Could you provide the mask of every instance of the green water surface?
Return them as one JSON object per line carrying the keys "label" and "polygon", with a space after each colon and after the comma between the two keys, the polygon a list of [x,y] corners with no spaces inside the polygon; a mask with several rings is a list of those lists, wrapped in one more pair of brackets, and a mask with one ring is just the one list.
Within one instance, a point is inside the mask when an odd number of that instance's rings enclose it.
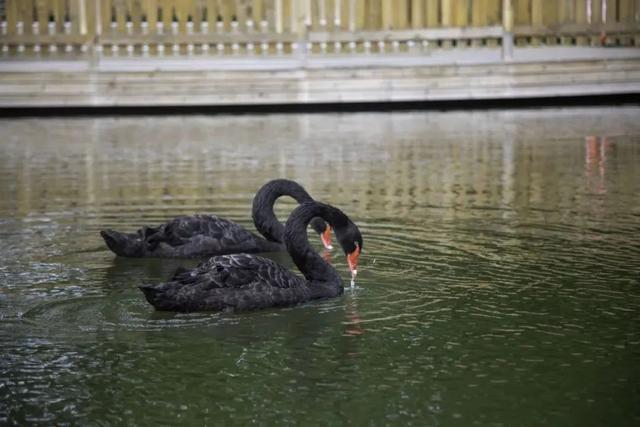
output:
{"label": "green water surface", "polygon": [[[220,425],[613,426],[640,425],[640,108],[620,107],[477,112],[417,112],[344,114],[14,119],[0,121],[0,425]],[[157,225],[179,214],[210,213],[229,218],[253,230],[250,217],[252,196],[265,181],[278,177],[296,179],[317,199],[341,207],[359,226],[365,237],[357,287],[338,298],[288,308],[236,314],[175,314],[154,312],[136,286],[165,281],[176,267],[194,265],[193,261],[115,258],[97,234],[102,227],[131,231],[144,224]],[[348,282],[346,259],[336,248],[330,256],[333,264]],[[275,208],[283,221],[295,204],[283,200]],[[295,268],[286,254],[268,254],[290,268]]]}

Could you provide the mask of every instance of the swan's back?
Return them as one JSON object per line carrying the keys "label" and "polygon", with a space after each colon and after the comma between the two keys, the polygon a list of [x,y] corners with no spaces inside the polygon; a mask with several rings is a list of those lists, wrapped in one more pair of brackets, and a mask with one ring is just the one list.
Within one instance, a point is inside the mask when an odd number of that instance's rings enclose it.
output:
{"label": "swan's back", "polygon": [[248,310],[277,306],[292,305],[315,298],[315,294],[307,281],[269,259],[248,254],[235,254],[214,257],[200,264],[194,269],[179,273],[168,283],[141,287],[148,301],[158,310],[180,311],[184,312],[197,311]]}
{"label": "swan's back", "polygon": [[159,230],[160,232],[153,236],[148,237],[150,241],[161,241],[174,246],[182,245],[190,243],[195,236],[204,236],[219,241],[221,246],[235,246],[254,239],[254,235],[235,222],[212,215],[208,215],[198,214],[198,215],[178,217],[170,221]]}
{"label": "swan's back", "polygon": [[110,230],[103,230],[101,234],[112,251],[121,256],[146,256],[183,258],[202,257],[229,253],[248,252],[255,252],[280,249],[279,245],[264,241],[235,222],[212,215],[195,215],[191,216],[180,216],[156,228],[144,227],[135,234],[125,234]]}

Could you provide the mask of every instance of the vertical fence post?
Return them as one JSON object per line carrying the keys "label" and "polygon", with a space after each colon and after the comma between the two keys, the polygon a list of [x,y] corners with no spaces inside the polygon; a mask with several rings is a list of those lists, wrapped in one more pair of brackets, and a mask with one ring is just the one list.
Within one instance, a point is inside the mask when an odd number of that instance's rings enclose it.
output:
{"label": "vertical fence post", "polygon": [[348,30],[352,33],[356,31],[357,13],[356,0],[349,0],[349,13]]}
{"label": "vertical fence post", "polygon": [[[589,18],[589,22],[592,26],[601,24],[603,22],[602,17],[602,0],[591,0],[591,14]],[[590,38],[590,44],[596,46],[600,44],[600,37],[601,36],[597,35]]]}
{"label": "vertical fence post", "polygon": [[91,52],[90,59],[90,64],[92,68],[96,68],[99,63],[102,48],[101,43],[101,37],[103,29],[102,23],[103,23],[102,11],[102,7],[99,0],[93,0],[94,23],[93,32],[93,37],[90,41],[90,48]]}
{"label": "vertical fence post", "polygon": [[274,9],[275,7],[274,15],[275,25],[274,25],[276,33],[280,35],[283,31],[283,0],[275,0],[275,2]]}
{"label": "vertical fence post", "polygon": [[[487,0],[487,13],[486,24],[490,26],[501,25],[501,13],[502,7],[501,0]],[[498,46],[498,40],[494,38],[491,38],[486,41],[487,46],[493,47]]]}
{"label": "vertical fence post", "polygon": [[513,13],[512,0],[503,0],[503,9],[502,13],[503,21],[502,52],[502,57],[503,61],[510,61],[513,57],[513,46],[514,42],[513,33],[513,28],[514,18]]}
{"label": "vertical fence post", "polygon": [[292,0],[291,5],[291,22],[292,26],[291,30],[296,36],[298,46],[297,53],[301,67],[304,68],[306,65],[306,60],[309,49],[308,46],[308,28],[310,25],[310,0]]}
{"label": "vertical fence post", "polygon": [[298,19],[299,9],[303,5],[299,4],[299,0],[290,0],[288,3],[290,12],[289,17],[289,29],[292,34],[298,34]]}
{"label": "vertical fence post", "polygon": [[441,8],[440,12],[441,18],[441,26],[446,27],[450,27],[452,24],[451,4],[451,0],[442,0],[441,3]]}
{"label": "vertical fence post", "polygon": [[[635,7],[634,20],[636,24],[636,25],[640,25],[640,0],[635,0]],[[636,32],[634,43],[636,47],[640,47],[640,33]]]}
{"label": "vertical fence post", "polygon": [[367,12],[366,7],[365,0],[356,0],[356,23],[355,28],[359,29],[363,29],[367,28]]}
{"label": "vertical fence post", "polygon": [[[573,0],[562,0],[558,2],[558,23],[560,24],[573,23]],[[563,45],[567,45],[571,44],[571,38],[566,36],[560,36],[560,43]]]}
{"label": "vertical fence post", "polygon": [[[575,5],[575,22],[579,24],[587,24],[587,2],[583,0],[584,1],[577,1]],[[583,36],[577,36],[575,40],[577,45],[587,45],[587,38]]]}
{"label": "vertical fence post", "polygon": [[[334,22],[332,23],[335,29],[335,30],[339,30],[342,26],[341,6],[341,1],[339,0],[335,0],[334,5]],[[350,6],[351,8],[351,3]]]}
{"label": "vertical fence post", "polygon": [[7,34],[12,35],[16,34],[17,14],[18,16],[17,6],[15,1],[8,1],[5,5],[5,9],[6,17],[5,17],[7,25]]}
{"label": "vertical fence post", "polygon": [[426,18],[425,27],[430,28],[434,28],[439,26],[439,19],[438,6],[439,4],[438,0],[426,0],[425,14]]}
{"label": "vertical fence post", "polygon": [[[95,34],[95,15],[94,8],[95,4],[94,0],[81,0],[81,18],[84,23],[84,41],[81,50],[87,60],[91,65],[91,57],[93,54],[93,46]],[[83,26],[81,22],[81,30]]]}
{"label": "vertical fence post", "polygon": [[[441,21],[440,23],[442,27],[449,27],[453,25],[452,20],[452,0],[441,0]],[[441,46],[444,48],[451,48],[452,44],[451,40],[443,40]]]}
{"label": "vertical fence post", "polygon": [[[618,5],[618,22],[622,22],[629,23],[634,21],[634,6],[635,0],[619,0]],[[619,44],[623,46],[627,46],[631,45],[632,37],[625,35],[619,38]]]}
{"label": "vertical fence post", "polygon": [[254,28],[260,28],[261,23],[263,20],[263,1],[261,0],[255,0],[253,1],[252,10],[252,19],[254,23]]}
{"label": "vertical fence post", "polygon": [[87,15],[86,0],[79,0],[78,5],[77,3],[78,10],[77,12],[79,21],[77,27],[78,30],[81,35],[87,35],[88,31],[87,30]]}
{"label": "vertical fence post", "polygon": [[[454,26],[459,27],[465,27],[469,26],[469,9],[470,3],[466,0],[458,0],[453,3],[454,9],[453,19],[454,21]],[[456,46],[466,46],[468,42],[467,40],[462,40],[458,39],[456,42]]]}
{"label": "vertical fence post", "polygon": [[407,0],[394,0],[395,8],[392,20],[392,24],[394,29],[399,30],[407,28],[408,20],[408,4]]}
{"label": "vertical fence post", "polygon": [[[607,1],[606,6],[606,15],[605,19],[607,24],[612,24],[617,22],[618,12],[618,5],[616,1]],[[604,39],[606,44],[610,43],[614,45],[618,43],[618,38],[614,36],[605,36],[607,37],[602,39]]]}
{"label": "vertical fence post", "polygon": [[[480,27],[487,26],[488,12],[487,4],[487,0],[476,0],[471,3],[471,23],[473,27]],[[482,46],[483,40],[473,40],[472,45],[477,47]]]}
{"label": "vertical fence post", "polygon": [[423,26],[423,16],[424,18],[423,1],[421,0],[412,0],[411,7],[411,27],[415,29],[422,28]]}
{"label": "vertical fence post", "polygon": [[[534,27],[541,27],[543,24],[543,0],[532,0],[531,5],[531,25]],[[541,44],[541,38],[537,37],[531,37],[531,45],[536,46]]]}
{"label": "vertical fence post", "polygon": [[[527,0],[512,0],[513,20],[513,25],[532,25],[532,16],[533,6],[531,1]],[[514,45],[517,46],[526,45],[527,43],[526,39],[514,37]]]}
{"label": "vertical fence post", "polygon": [[391,29],[393,25],[393,5],[391,0],[382,0],[382,27],[383,31],[387,31]]}

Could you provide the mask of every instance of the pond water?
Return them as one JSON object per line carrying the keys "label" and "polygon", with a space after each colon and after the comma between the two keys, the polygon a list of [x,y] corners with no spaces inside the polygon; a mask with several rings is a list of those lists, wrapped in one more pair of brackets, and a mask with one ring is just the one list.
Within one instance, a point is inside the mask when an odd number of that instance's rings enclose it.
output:
{"label": "pond water", "polygon": [[[487,425],[638,425],[640,415],[640,107],[471,112],[412,112],[344,114],[3,119],[0,123],[0,424],[220,424]],[[136,286],[164,281],[179,265],[194,266],[194,261],[115,258],[97,234],[102,227],[132,231],[142,224],[159,224],[179,214],[212,213],[232,219],[253,230],[250,216],[252,196],[263,183],[277,176],[298,180],[317,199],[339,206],[359,225],[365,240],[356,289],[336,298],[289,308],[234,314],[178,314],[154,312]],[[334,250],[331,260],[348,284],[348,271],[344,255]],[[275,207],[283,221],[295,204],[284,200]],[[295,268],[286,254],[269,254],[284,265]]]}

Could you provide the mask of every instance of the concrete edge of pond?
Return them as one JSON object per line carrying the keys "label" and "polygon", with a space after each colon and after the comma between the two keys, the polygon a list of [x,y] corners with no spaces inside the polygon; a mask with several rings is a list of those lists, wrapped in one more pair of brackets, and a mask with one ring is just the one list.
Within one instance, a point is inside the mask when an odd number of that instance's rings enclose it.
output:
{"label": "concrete edge of pond", "polygon": [[[439,58],[413,58],[406,61],[401,58],[363,58],[359,64],[357,58],[325,59],[299,64],[286,59],[245,62],[262,68],[233,69],[234,64],[194,59],[143,60],[138,58],[105,60],[97,66],[90,66],[84,61],[0,61],[0,108],[4,112],[14,109],[51,108],[83,109],[88,107],[115,108],[165,107],[214,108],[238,112],[257,110],[295,110],[294,106],[309,110],[376,109],[369,104],[381,104],[380,109],[406,106],[421,108],[456,108],[456,103],[484,105],[503,100],[525,103],[529,100],[541,100],[552,105],[555,98],[561,105],[564,98],[614,96],[640,93],[640,49],[577,49],[563,48],[550,55],[548,50],[523,49],[516,54],[513,61],[505,62],[477,52],[445,53]],[[236,66],[247,59],[238,58]]]}

